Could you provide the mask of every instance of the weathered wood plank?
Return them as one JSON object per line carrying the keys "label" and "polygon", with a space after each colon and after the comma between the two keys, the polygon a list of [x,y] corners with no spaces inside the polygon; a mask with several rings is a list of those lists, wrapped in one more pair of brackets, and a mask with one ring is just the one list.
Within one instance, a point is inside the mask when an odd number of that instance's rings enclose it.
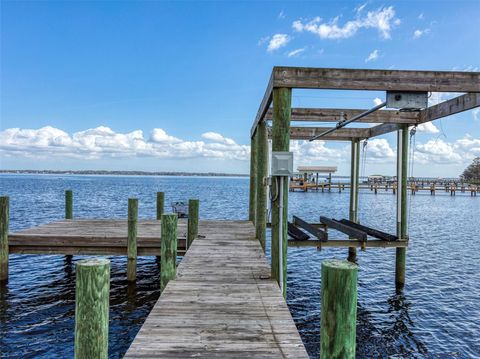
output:
{"label": "weathered wood plank", "polygon": [[[180,358],[190,357],[201,358],[308,358],[307,354],[278,285],[270,276],[270,268],[259,242],[252,240],[251,234],[256,235],[252,222],[245,222],[240,226],[230,226],[243,233],[243,237],[233,236],[229,233],[227,238],[217,235],[212,231],[205,237],[199,237],[194,241],[177,269],[177,277],[169,282],[126,354],[125,358],[147,358],[151,357]],[[225,228],[216,233],[228,233]]]}
{"label": "weathered wood plank", "polygon": [[454,98],[430,107],[420,112],[419,123],[423,123],[452,115],[461,112],[480,107],[480,93],[468,93]]}
{"label": "weathered wood plank", "polygon": [[266,113],[272,102],[273,98],[273,72],[270,78],[263,98],[259,108],[256,115],[254,122],[251,129],[251,137],[252,139],[256,131],[258,123],[262,121]]}
{"label": "weathered wood plank", "polygon": [[[351,118],[367,111],[367,109],[345,109],[323,108],[292,108],[291,115],[291,121],[326,122],[339,122],[339,121]],[[413,124],[417,122],[419,117],[419,112],[404,112],[396,110],[379,110],[368,115],[354,122],[365,123],[402,123]],[[265,115],[265,120],[272,120],[272,111],[270,108]]]}
{"label": "weathered wood plank", "polygon": [[384,91],[388,90],[407,91],[452,92],[480,92],[480,72],[446,71],[427,71],[393,70],[353,69],[329,68],[280,67],[279,67],[274,67],[272,74],[274,88],[284,87],[295,88],[358,90],[371,90]]}
{"label": "weathered wood plank", "polygon": [[[370,137],[370,128],[343,128],[339,129],[328,135],[320,138],[320,140],[330,140],[345,141],[349,141],[353,139],[362,139]],[[329,127],[290,127],[290,140],[307,140],[330,129]],[[269,131],[269,137],[272,137],[271,131]]]}

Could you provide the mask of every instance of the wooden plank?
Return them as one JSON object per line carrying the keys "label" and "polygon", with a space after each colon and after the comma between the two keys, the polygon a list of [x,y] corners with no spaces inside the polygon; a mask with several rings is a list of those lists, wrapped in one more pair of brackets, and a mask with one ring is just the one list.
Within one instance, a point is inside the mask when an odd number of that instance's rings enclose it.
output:
{"label": "wooden plank", "polygon": [[364,232],[347,225],[343,224],[336,220],[321,216],[320,221],[328,226],[328,228],[331,228],[344,233],[363,242],[367,241],[367,234]]}
{"label": "wooden plank", "polygon": [[419,123],[423,123],[452,115],[461,112],[469,110],[480,107],[480,93],[468,93],[454,98],[430,107],[420,112]]}
{"label": "wooden plank", "polygon": [[[369,109],[345,109],[323,108],[292,108],[291,121],[324,122],[339,122],[339,121],[351,118],[367,111]],[[419,118],[419,112],[406,112],[395,110],[379,110],[368,115],[354,122],[365,123],[402,123],[413,124],[417,122]],[[268,109],[264,119],[267,120],[272,120],[272,110]]]}
{"label": "wooden plank", "polygon": [[263,98],[259,108],[256,115],[254,122],[252,126],[250,134],[252,139],[256,131],[258,123],[262,121],[265,115],[273,100],[273,72],[270,78]]}
{"label": "wooden plank", "polygon": [[298,240],[302,241],[310,239],[309,235],[308,235],[293,224],[294,223],[288,222],[288,235],[294,239],[294,240]]}
{"label": "wooden plank", "polygon": [[259,242],[251,238],[249,233],[256,233],[253,224],[245,221],[241,226],[232,226],[226,221],[226,226],[235,228],[236,232],[247,233],[243,237],[235,238],[229,233],[229,238],[215,237],[200,237],[195,240],[177,269],[177,277],[169,282],[127,352],[124,358],[152,358],[156,357],[175,358],[193,357],[198,358],[308,358],[307,354],[278,285],[270,276],[270,267]]}
{"label": "wooden plank", "polygon": [[346,219],[341,219],[340,222],[349,226],[353,227],[362,231],[368,234],[369,235],[382,240],[391,241],[397,241],[398,237],[385,232],[368,227],[351,221]]}
{"label": "wooden plank", "polygon": [[408,247],[408,241],[404,240],[394,241],[374,240],[370,240],[363,242],[356,240],[330,239],[325,242],[318,240],[298,241],[294,241],[290,240],[288,243],[289,247],[306,247],[329,248],[357,247],[384,248],[403,248]]}
{"label": "wooden plank", "polygon": [[[370,136],[370,128],[343,128],[337,130],[329,135],[322,137],[318,140],[327,140],[350,141],[353,139],[364,139]],[[330,129],[329,127],[290,127],[290,140],[307,140]],[[269,132],[269,136],[271,139],[271,135]]]}
{"label": "wooden plank", "polygon": [[274,88],[281,87],[313,89],[369,90],[382,91],[390,90],[403,91],[453,92],[480,92],[480,72],[446,71],[427,71],[393,70],[353,69],[329,68],[280,67],[274,67],[272,74]]}
{"label": "wooden plank", "polygon": [[399,125],[398,124],[388,123],[383,123],[385,124],[378,125],[369,129],[369,134],[368,138],[378,136],[392,132],[397,131],[399,127]]}
{"label": "wooden plank", "polygon": [[293,216],[293,224],[303,229],[312,234],[320,240],[325,241],[329,240],[328,239],[328,233],[325,231],[317,227],[312,225],[307,222],[296,216]]}

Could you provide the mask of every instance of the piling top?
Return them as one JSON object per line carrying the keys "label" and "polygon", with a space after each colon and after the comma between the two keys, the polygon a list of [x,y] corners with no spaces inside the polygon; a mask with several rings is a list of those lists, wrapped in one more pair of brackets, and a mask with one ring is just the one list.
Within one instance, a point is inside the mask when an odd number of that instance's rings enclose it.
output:
{"label": "piling top", "polygon": [[322,261],[322,267],[327,267],[332,269],[341,270],[358,270],[358,266],[350,261],[344,260],[333,259],[329,259],[327,260]]}
{"label": "piling top", "polygon": [[99,266],[108,265],[110,264],[110,260],[105,258],[87,258],[89,259],[79,260],[81,261],[77,262],[77,266]]}

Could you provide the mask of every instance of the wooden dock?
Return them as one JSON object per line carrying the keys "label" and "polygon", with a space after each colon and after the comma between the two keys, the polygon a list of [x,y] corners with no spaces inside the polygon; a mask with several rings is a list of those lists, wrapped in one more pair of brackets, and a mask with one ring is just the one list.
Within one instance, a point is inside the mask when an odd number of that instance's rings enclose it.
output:
{"label": "wooden dock", "polygon": [[195,240],[178,267],[176,279],[169,282],[126,354],[126,358],[293,358],[308,358],[307,354],[277,282],[270,277],[271,270],[259,242],[255,238],[255,229],[250,221],[234,221],[222,222],[222,229],[213,230],[202,221],[199,230],[200,237]]}
{"label": "wooden dock", "polygon": [[[62,220],[54,222],[9,234],[9,253],[14,254],[53,254],[76,255],[127,255],[128,220],[98,219],[75,219],[73,220]],[[160,240],[161,228],[159,220],[138,220],[138,226],[137,243],[139,256],[160,256]],[[184,254],[187,229],[187,219],[178,219],[178,248],[179,254]],[[215,231],[222,227],[221,221],[202,221],[202,227]]]}

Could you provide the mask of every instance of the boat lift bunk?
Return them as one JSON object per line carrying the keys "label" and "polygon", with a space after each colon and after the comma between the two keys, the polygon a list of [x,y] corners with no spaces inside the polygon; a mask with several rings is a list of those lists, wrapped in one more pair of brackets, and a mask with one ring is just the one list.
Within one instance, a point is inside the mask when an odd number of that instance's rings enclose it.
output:
{"label": "boat lift bunk", "polygon": [[[338,220],[331,218],[320,216],[320,223],[309,223],[297,216],[293,216],[293,221],[288,223],[288,232],[289,238],[288,245],[294,247],[306,247],[311,246],[319,248],[326,247],[359,247],[363,248],[370,247],[407,247],[408,240],[399,239],[397,236],[344,219]],[[329,239],[328,229],[330,228],[348,235],[350,239]],[[372,237],[375,239],[368,239]]]}

